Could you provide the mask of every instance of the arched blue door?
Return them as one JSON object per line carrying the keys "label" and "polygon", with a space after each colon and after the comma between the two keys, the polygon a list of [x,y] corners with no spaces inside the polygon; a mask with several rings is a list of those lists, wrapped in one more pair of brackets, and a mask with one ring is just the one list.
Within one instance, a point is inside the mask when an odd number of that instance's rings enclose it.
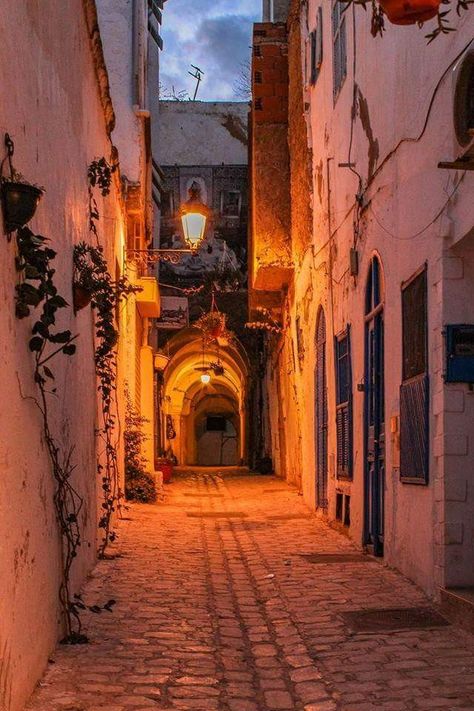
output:
{"label": "arched blue door", "polygon": [[324,312],[321,308],[318,315],[316,334],[316,358],[315,381],[316,405],[315,417],[316,463],[316,487],[317,499],[316,503],[318,508],[327,509],[328,505],[328,459],[327,450],[328,428],[327,389],[326,364],[326,324]]}
{"label": "arched blue door", "polygon": [[374,555],[383,556],[384,536],[384,502],[385,468],[384,379],[384,344],[383,289],[381,267],[378,258],[374,257],[371,262],[366,289],[365,318],[365,468],[365,542],[373,551]]}

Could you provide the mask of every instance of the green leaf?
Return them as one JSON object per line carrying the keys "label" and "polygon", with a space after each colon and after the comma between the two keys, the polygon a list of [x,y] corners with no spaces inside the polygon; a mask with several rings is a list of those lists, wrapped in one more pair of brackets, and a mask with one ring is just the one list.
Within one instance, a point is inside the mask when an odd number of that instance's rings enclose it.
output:
{"label": "green leaf", "polygon": [[57,333],[50,336],[49,340],[53,343],[66,343],[70,340],[71,336],[71,331],[67,330],[66,331],[60,332]]}
{"label": "green leaf", "polygon": [[44,342],[43,338],[42,338],[38,336],[34,336],[36,337],[31,338],[29,342],[29,347],[30,351],[35,352],[36,352],[40,351],[42,347]]}
{"label": "green leaf", "polygon": [[21,301],[17,301],[15,308],[16,317],[19,319],[22,319],[26,317],[30,314],[30,310],[27,305],[23,302]]}

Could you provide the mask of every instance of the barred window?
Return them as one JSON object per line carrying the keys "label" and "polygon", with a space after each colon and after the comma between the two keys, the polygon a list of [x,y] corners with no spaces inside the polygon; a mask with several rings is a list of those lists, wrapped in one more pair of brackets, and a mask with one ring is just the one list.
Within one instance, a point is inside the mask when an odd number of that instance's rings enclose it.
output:
{"label": "barred window", "polygon": [[348,327],[345,332],[335,339],[336,387],[336,417],[337,439],[337,477],[342,478],[352,478],[352,374],[351,363],[350,332]]}
{"label": "barred window", "polygon": [[346,36],[346,21],[345,10],[348,5],[348,2],[341,2],[338,0],[334,0],[333,4],[332,15],[333,56],[333,88],[334,100],[338,96],[347,74],[347,59]]}

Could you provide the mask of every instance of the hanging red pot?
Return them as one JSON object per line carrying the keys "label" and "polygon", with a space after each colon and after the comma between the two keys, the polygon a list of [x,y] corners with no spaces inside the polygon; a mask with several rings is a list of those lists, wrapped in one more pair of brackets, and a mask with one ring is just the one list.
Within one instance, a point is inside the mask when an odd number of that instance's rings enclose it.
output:
{"label": "hanging red pot", "polygon": [[408,25],[429,20],[436,16],[440,8],[441,0],[379,0],[379,3],[391,23],[401,25]]}
{"label": "hanging red pot", "polygon": [[219,338],[223,334],[225,326],[222,322],[221,323],[210,329],[210,335],[214,338]]}

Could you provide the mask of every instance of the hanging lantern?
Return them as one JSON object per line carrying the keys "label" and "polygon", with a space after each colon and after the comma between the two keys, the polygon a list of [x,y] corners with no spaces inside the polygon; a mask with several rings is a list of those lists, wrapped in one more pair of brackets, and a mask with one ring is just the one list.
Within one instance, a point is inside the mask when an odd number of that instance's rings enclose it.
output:
{"label": "hanging lantern", "polygon": [[209,373],[203,373],[201,376],[201,382],[204,384],[209,384],[211,377]]}
{"label": "hanging lantern", "polygon": [[379,3],[391,23],[401,25],[408,25],[426,21],[435,17],[438,13],[441,4],[441,0],[379,0]]}
{"label": "hanging lantern", "polygon": [[184,238],[187,244],[194,250],[198,249],[205,236],[207,220],[211,213],[210,208],[202,202],[200,185],[196,182],[193,182],[189,190],[189,199],[181,206],[180,213],[183,228]]}

